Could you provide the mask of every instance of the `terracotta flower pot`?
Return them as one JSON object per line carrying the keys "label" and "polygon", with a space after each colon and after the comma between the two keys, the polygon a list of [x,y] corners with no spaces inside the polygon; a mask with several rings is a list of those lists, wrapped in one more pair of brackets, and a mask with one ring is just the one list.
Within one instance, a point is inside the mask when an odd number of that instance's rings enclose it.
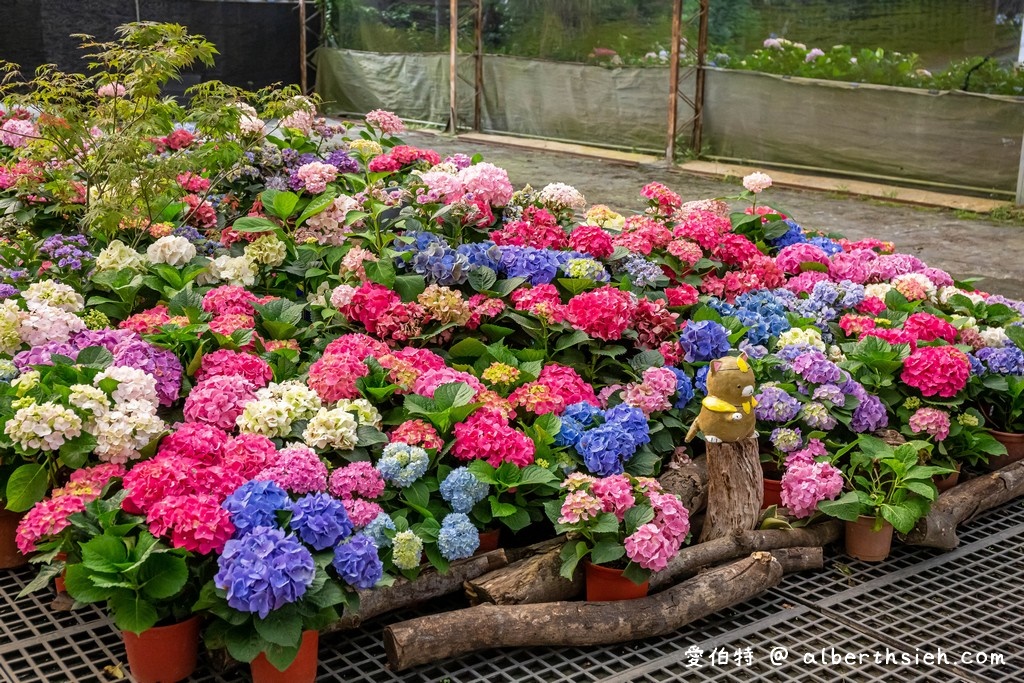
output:
{"label": "terracotta flower pot", "polygon": [[893,533],[893,526],[888,522],[883,520],[881,530],[874,531],[875,517],[871,516],[860,516],[856,522],[845,521],[845,546],[847,554],[855,558],[868,562],[880,562],[886,559],[890,553]]}
{"label": "terracotta flower pot", "polygon": [[626,600],[644,597],[648,594],[649,581],[639,585],[624,576],[622,570],[596,565],[585,561],[586,601],[609,601]]}
{"label": "terracotta flower pot", "polygon": [[476,554],[481,554],[495,550],[499,547],[500,537],[501,532],[500,529],[493,529],[479,532],[479,545]]}
{"label": "terracotta flower pot", "polygon": [[264,654],[261,653],[250,663],[253,683],[314,683],[317,675],[318,659],[319,632],[314,630],[304,631],[298,654],[293,662],[283,671],[278,670],[274,665],[269,662]]}
{"label": "terracotta flower pot", "polygon": [[955,467],[955,471],[945,476],[937,475],[933,478],[936,487],[940,493],[950,489],[958,483],[962,465],[963,464],[958,462]]}
{"label": "terracotta flower pot", "polygon": [[137,683],[175,683],[186,679],[195,671],[197,662],[200,628],[200,616],[196,615],[188,619],[168,626],[150,628],[138,635],[130,632],[122,632],[130,671]]}
{"label": "terracotta flower pot", "polygon": [[[66,593],[65,581],[66,573],[66,569],[54,578],[55,591],[59,594]],[[56,555],[55,559],[66,563],[67,557],[66,553],[61,552]]]}
{"label": "terracotta flower pot", "polygon": [[1023,459],[1024,459],[1024,433],[1009,433],[990,429],[989,431],[996,440],[1003,444],[1007,451],[1007,455],[995,456],[990,458],[987,465],[988,471],[995,471],[1003,468]]}
{"label": "terracotta flower pot", "polygon": [[775,471],[765,470],[763,478],[763,495],[762,510],[773,505],[781,507],[781,491],[782,485],[781,478],[781,474]]}
{"label": "terracotta flower pot", "polygon": [[28,560],[18,549],[15,540],[17,527],[25,513],[12,512],[4,508],[5,501],[0,500],[0,569],[16,568],[26,564]]}

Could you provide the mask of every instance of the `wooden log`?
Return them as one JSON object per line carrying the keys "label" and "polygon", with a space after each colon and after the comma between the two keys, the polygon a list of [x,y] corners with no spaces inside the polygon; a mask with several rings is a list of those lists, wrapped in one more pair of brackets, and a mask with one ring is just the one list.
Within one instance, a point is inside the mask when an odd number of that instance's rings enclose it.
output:
{"label": "wooden log", "polygon": [[821,570],[824,565],[823,547],[819,546],[803,547],[783,548],[771,551],[772,556],[780,563],[785,574],[793,573],[810,570]]}
{"label": "wooden log", "polygon": [[465,581],[478,577],[506,565],[507,558],[502,548],[483,554],[452,562],[447,573],[441,574],[432,569],[424,571],[414,581],[398,577],[392,586],[359,591],[360,605],[356,613],[346,612],[340,620],[330,625],[325,632],[332,632],[357,628],[366,621],[387,612],[407,607],[461,590]]}
{"label": "wooden log", "polygon": [[559,556],[564,543],[564,537],[559,537],[530,547],[535,553],[476,579],[465,581],[465,592],[472,606],[484,602],[503,605],[551,602],[570,599],[580,594],[583,588],[582,564],[571,582],[560,576],[561,561]]}
{"label": "wooden log", "polygon": [[1019,461],[1004,468],[962,483],[940,494],[927,515],[921,519],[906,537],[905,544],[932,547],[949,550],[957,547],[960,541],[955,531],[959,525],[974,518],[984,512],[1024,495],[1024,461]]}
{"label": "wooden log", "polygon": [[711,570],[658,594],[639,599],[615,602],[564,602],[503,606],[484,604],[462,610],[427,616],[390,625],[383,630],[389,668],[396,671],[485,649],[500,647],[538,646],[590,646],[630,641],[665,634],[712,613],[744,601],[778,584],[783,575],[782,565],[769,553],[759,551],[744,559]]}
{"label": "wooden log", "polygon": [[[467,581],[465,586],[467,597],[472,605],[486,602],[503,605],[541,603],[574,598],[583,592],[583,581],[578,573],[572,582],[560,577],[561,562],[560,553],[565,537],[553,539],[529,546],[524,550],[510,552],[523,554],[522,558],[512,556],[513,562],[489,574]],[[665,491],[679,496],[693,517],[706,503],[707,476],[706,457],[702,455],[685,464],[670,468],[658,479]],[[696,535],[698,526],[694,517],[690,523]]]}
{"label": "wooden log", "polygon": [[731,532],[756,529],[763,498],[762,473],[756,436],[736,442],[707,443],[708,488],[705,524],[700,537],[701,543],[728,536]]}
{"label": "wooden log", "polygon": [[797,529],[777,529],[734,532],[724,537],[682,548],[679,554],[671,560],[665,569],[652,575],[650,581],[650,589],[654,591],[676,583],[697,573],[700,569],[750,554],[755,551],[769,551],[783,548],[816,546],[820,547],[840,539],[843,526],[839,520],[832,520],[825,523]]}

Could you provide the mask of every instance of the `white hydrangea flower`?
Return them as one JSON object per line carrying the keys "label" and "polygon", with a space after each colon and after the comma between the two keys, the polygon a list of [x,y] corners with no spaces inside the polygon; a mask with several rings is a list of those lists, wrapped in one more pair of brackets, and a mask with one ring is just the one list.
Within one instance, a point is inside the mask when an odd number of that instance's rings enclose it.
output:
{"label": "white hydrangea flower", "polygon": [[360,425],[367,425],[379,428],[382,423],[382,417],[378,410],[365,398],[358,398],[354,399],[340,399],[334,407],[342,409],[355,414]]}
{"label": "white hydrangea flower", "polygon": [[70,394],[68,399],[72,406],[90,412],[95,418],[107,412],[110,407],[110,401],[106,393],[97,387],[81,384],[70,385]]}
{"label": "white hydrangea flower", "polygon": [[22,341],[31,346],[39,346],[51,341],[62,342],[67,342],[73,334],[86,329],[85,323],[74,314],[44,303],[31,304],[30,310],[22,315],[19,330],[19,334]]}
{"label": "white hydrangea flower", "polygon": [[39,305],[48,305],[70,313],[81,311],[84,307],[84,298],[70,286],[53,280],[49,279],[33,282],[21,294],[31,309]]}
{"label": "white hydrangea flower", "polygon": [[280,266],[285,260],[287,253],[287,247],[275,234],[262,236],[244,248],[244,255],[253,262],[272,267]]}
{"label": "white hydrangea flower", "polygon": [[119,403],[131,401],[147,401],[155,407],[159,405],[156,378],[142,370],[126,366],[113,366],[98,374],[94,379],[94,386],[98,386],[105,379],[113,379],[119,382],[118,386],[111,395],[115,403]]}
{"label": "white hydrangea flower", "polygon": [[980,330],[980,335],[982,339],[987,347],[1001,348],[1006,346],[1009,342],[1009,338],[1004,328],[1000,327],[991,327]]}
{"label": "white hydrangea flower", "polygon": [[166,264],[177,267],[183,266],[189,263],[197,254],[196,247],[185,237],[168,235],[158,239],[147,248],[147,256],[152,263],[159,264]]}
{"label": "white hydrangea flower", "polygon": [[289,380],[281,383],[273,383],[257,391],[257,399],[268,399],[276,401],[282,404],[291,416],[292,421],[311,418],[322,406],[321,400],[316,392],[308,387],[301,380]]}
{"label": "white hydrangea flower", "polygon": [[32,403],[18,409],[5,426],[4,432],[26,451],[35,450],[56,451],[67,442],[81,435],[83,424],[81,417],[71,409],[52,402],[47,402],[40,404]]}
{"label": "white hydrangea flower", "polygon": [[235,421],[241,433],[259,434],[269,438],[284,437],[290,433],[294,419],[292,413],[285,404],[273,398],[259,398],[246,404],[243,411]]}
{"label": "white hydrangea flower", "polygon": [[586,198],[574,187],[564,183],[550,183],[538,192],[536,198],[542,204],[557,211],[568,209],[577,210],[586,207]]}
{"label": "white hydrangea flower", "polygon": [[873,283],[865,286],[865,297],[874,297],[884,301],[887,293],[892,289],[892,285],[888,283]]}
{"label": "white hydrangea flower", "polygon": [[231,285],[238,286],[252,286],[255,282],[258,271],[255,264],[246,256],[233,257],[226,255],[222,255],[213,260],[210,264],[208,269],[210,274],[215,278],[226,282]]}
{"label": "white hydrangea flower", "polygon": [[15,300],[7,299],[0,303],[0,353],[13,356],[21,348],[22,342],[20,334],[21,321],[24,314]]}
{"label": "white hydrangea flower", "polygon": [[331,409],[321,408],[319,412],[310,420],[303,434],[303,439],[308,446],[318,449],[350,450],[356,446],[358,439],[357,432],[358,424],[353,414],[343,408],[337,408]]}
{"label": "white hydrangea flower", "polygon": [[155,406],[147,401],[132,400],[115,404],[112,408],[96,418],[94,435],[97,439],[97,445],[94,452],[101,461],[122,464],[141,458],[140,450],[167,429],[167,425],[157,416]]}
{"label": "white hydrangea flower", "polygon": [[142,255],[119,240],[114,240],[97,255],[95,262],[96,271],[116,271],[124,269],[139,271],[144,270],[145,262]]}
{"label": "white hydrangea flower", "polygon": [[823,340],[820,331],[812,327],[804,329],[800,328],[795,328],[782,332],[779,336],[779,347],[790,345],[807,345],[818,349],[823,352],[827,351],[827,346]]}

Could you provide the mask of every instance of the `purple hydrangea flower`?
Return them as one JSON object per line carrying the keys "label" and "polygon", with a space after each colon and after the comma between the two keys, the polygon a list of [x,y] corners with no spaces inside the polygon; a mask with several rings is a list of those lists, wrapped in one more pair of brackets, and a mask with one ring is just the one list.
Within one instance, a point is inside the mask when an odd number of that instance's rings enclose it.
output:
{"label": "purple hydrangea flower", "polygon": [[19,372],[24,372],[36,365],[52,365],[51,356],[55,354],[65,356],[75,360],[78,354],[78,349],[70,343],[52,341],[18,353],[12,359]]}
{"label": "purple hydrangea flower", "polygon": [[12,298],[16,297],[20,295],[20,290],[13,285],[4,283],[0,285],[0,299],[5,299]]}
{"label": "purple hydrangea flower", "polygon": [[345,543],[336,548],[334,554],[333,565],[342,579],[359,590],[366,590],[372,588],[383,576],[383,564],[378,555],[378,550],[372,539],[362,533],[354,535]]}
{"label": "purple hydrangea flower", "polygon": [[999,348],[985,347],[976,352],[977,359],[983,362],[989,372],[1002,375],[1024,375],[1024,353],[1015,346],[1007,346]]}
{"label": "purple hydrangea flower", "polygon": [[218,561],[218,571],[214,578],[215,585],[226,592],[228,605],[239,611],[254,613],[264,620],[272,611],[301,599],[314,579],[315,565],[311,552],[293,535],[276,528],[256,527],[248,535],[228,541]]}
{"label": "purple hydrangea flower", "polygon": [[827,401],[838,407],[843,407],[845,404],[845,395],[837,384],[823,384],[815,389],[812,398],[815,400],[820,400]]}
{"label": "purple hydrangea flower", "polygon": [[650,429],[647,419],[642,410],[623,403],[615,406],[604,412],[605,423],[618,425],[628,433],[637,448],[650,442]]}
{"label": "purple hydrangea flower", "polygon": [[781,388],[774,386],[764,386],[756,397],[758,404],[755,408],[755,416],[758,420],[781,423],[788,422],[796,417],[801,407],[800,401]]}
{"label": "purple hydrangea flower", "polygon": [[840,368],[826,357],[823,353],[817,350],[813,350],[804,353],[796,357],[791,364],[793,371],[809,382],[816,384],[833,383],[839,380],[841,376]]}
{"label": "purple hydrangea flower", "polygon": [[178,358],[172,351],[152,345],[136,335],[134,338],[128,337],[119,342],[113,351],[115,366],[128,366],[145,371],[155,378],[157,393],[161,405],[170,407],[177,399],[180,391],[182,372],[182,366]]}
{"label": "purple hydrangea flower", "polygon": [[860,398],[860,405],[855,409],[851,419],[850,426],[852,430],[859,433],[875,431],[884,428],[888,425],[888,416],[885,406],[877,396],[868,393],[862,389],[864,395]]}
{"label": "purple hydrangea flower", "polygon": [[359,163],[348,155],[344,150],[339,149],[332,152],[325,157],[324,163],[335,166],[341,174],[352,173],[356,173],[360,171]]}
{"label": "purple hydrangea flower", "polygon": [[729,334],[727,329],[719,323],[711,320],[703,320],[688,323],[680,332],[679,342],[684,352],[684,360],[691,362],[709,361],[725,355],[730,350],[731,346],[728,338]]}
{"label": "purple hydrangea flower", "polygon": [[277,512],[287,510],[290,502],[287,492],[273,481],[248,481],[226,498],[221,507],[231,515],[231,520],[236,529],[235,538],[244,536],[258,527],[272,527],[278,525]]}
{"label": "purple hydrangea flower", "polygon": [[303,541],[318,551],[334,546],[353,532],[353,526],[343,505],[340,501],[325,493],[313,493],[304,496],[290,505],[292,515],[289,526]]}

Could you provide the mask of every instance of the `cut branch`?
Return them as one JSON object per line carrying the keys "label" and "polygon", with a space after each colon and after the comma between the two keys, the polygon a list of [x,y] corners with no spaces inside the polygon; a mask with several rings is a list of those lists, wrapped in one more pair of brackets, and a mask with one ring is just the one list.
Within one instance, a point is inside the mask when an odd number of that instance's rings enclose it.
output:
{"label": "cut branch", "polygon": [[783,574],[783,567],[770,553],[758,552],[747,558],[709,571],[653,596],[618,602],[565,602],[504,606],[484,604],[457,611],[422,617],[388,626],[383,633],[390,669],[397,671],[479,650],[501,647],[537,646],[589,646],[629,641],[666,634],[710,614],[749,599],[778,584]]}
{"label": "cut branch", "polygon": [[999,470],[970,480],[956,486],[941,494],[927,515],[921,519],[905,539],[906,544],[944,549],[954,549],[960,544],[956,531],[957,527],[984,512],[1024,495],[1024,461],[1019,461]]}
{"label": "cut branch", "polygon": [[706,517],[700,540],[704,542],[727,536],[732,532],[756,529],[763,498],[763,485],[757,438],[750,437],[737,442],[707,443],[707,467],[708,475]]}

